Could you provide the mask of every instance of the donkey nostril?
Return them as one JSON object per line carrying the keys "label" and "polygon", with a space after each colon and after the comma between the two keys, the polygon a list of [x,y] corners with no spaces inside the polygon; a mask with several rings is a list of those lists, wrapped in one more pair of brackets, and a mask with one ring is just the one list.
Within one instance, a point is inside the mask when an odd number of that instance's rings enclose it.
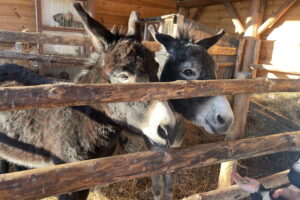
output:
{"label": "donkey nostril", "polygon": [[158,126],[158,132],[159,136],[165,139],[169,138],[168,137],[167,135],[167,131],[163,126],[159,125],[161,126]]}
{"label": "donkey nostril", "polygon": [[226,121],[225,120],[221,115],[217,115],[217,119],[218,123],[223,124],[225,124]]}

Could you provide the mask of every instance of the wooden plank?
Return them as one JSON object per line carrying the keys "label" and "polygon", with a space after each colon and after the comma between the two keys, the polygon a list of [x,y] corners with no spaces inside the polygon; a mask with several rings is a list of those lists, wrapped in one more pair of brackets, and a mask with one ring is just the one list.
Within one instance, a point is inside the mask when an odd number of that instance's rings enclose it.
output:
{"label": "wooden plank", "polygon": [[245,32],[245,28],[243,23],[242,23],[241,19],[238,14],[236,10],[230,1],[226,0],[225,2],[224,0],[224,5],[230,15],[232,19],[232,21],[234,25],[236,28],[237,32],[241,34],[241,33]]}
{"label": "wooden plank", "polygon": [[[218,199],[227,200],[239,200],[244,198],[249,197],[249,193],[242,189],[236,185],[234,185],[221,189],[217,190],[213,190],[206,192],[198,194],[193,195],[189,197],[182,199],[185,200],[214,200]],[[289,182],[287,175],[289,171],[290,170],[285,170],[287,171],[280,172],[257,180],[267,188],[277,188],[284,185],[288,184]]]}
{"label": "wooden plank", "polygon": [[300,131],[246,139],[236,141],[212,143],[199,145],[187,148],[172,148],[165,151],[149,151],[109,157],[54,166],[0,175],[0,199],[4,199],[8,200],[13,199],[37,199],[53,195],[70,192],[107,184],[148,176],[157,175],[163,173],[171,173],[177,170],[199,167],[215,164],[233,159],[250,158],[277,152],[294,150],[300,147]]}
{"label": "wooden plank", "polygon": [[[79,36],[64,36],[55,34],[35,33],[14,32],[12,31],[0,31],[0,42],[16,42],[16,41],[32,43],[51,44],[69,45],[90,47],[92,45],[90,41],[89,37]],[[209,49],[209,53],[213,55],[236,55],[238,50],[234,47],[226,47],[214,46]],[[144,41],[142,42],[144,46],[152,51],[158,51],[161,49],[161,45],[159,43],[151,41]]]}
{"label": "wooden plank", "polygon": [[[184,0],[177,3],[178,8],[179,7],[183,7],[188,8],[200,6],[205,6],[217,4],[221,4],[225,1],[223,0]],[[230,0],[228,1],[234,2],[239,1],[243,1],[241,0]]]}
{"label": "wooden plank", "polygon": [[244,51],[246,39],[241,39],[239,43],[237,56],[235,65],[234,74],[234,78],[237,78],[237,75],[240,70],[241,72],[241,66],[244,53]]}
{"label": "wooden plank", "polygon": [[253,101],[250,101],[250,111],[254,114],[252,115],[257,116],[257,119],[261,119],[262,120],[267,121],[273,124],[276,124],[275,127],[270,127],[271,130],[276,128],[277,130],[277,132],[287,132],[291,131],[300,130],[300,123],[298,122],[281,115],[281,114],[278,113],[270,110],[265,107],[257,102]]}
{"label": "wooden plank", "polygon": [[235,47],[226,47],[216,46],[212,46],[208,51],[210,54],[215,55],[225,55],[232,56],[237,55],[237,51],[239,50]]}
{"label": "wooden plank", "polygon": [[61,27],[56,27],[46,26],[42,25],[40,28],[42,30],[47,31],[51,31],[66,32],[72,32],[85,33],[85,30],[83,29],[77,28]]}
{"label": "wooden plank", "polygon": [[0,58],[4,58],[21,59],[34,61],[43,62],[55,63],[74,64],[80,64],[82,65],[88,62],[89,60],[90,59],[72,56],[68,57],[59,55],[46,55],[34,54],[20,53],[5,51],[0,51]]}
{"label": "wooden plank", "polygon": [[264,70],[271,72],[284,73],[284,74],[299,75],[300,77],[300,71],[300,67],[294,69],[299,69],[299,70],[292,70],[294,71],[288,70],[282,70],[278,67],[274,67],[273,65],[259,64],[254,64],[251,66],[255,69]]}
{"label": "wooden plank", "polygon": [[203,8],[203,6],[198,6],[194,12],[195,13],[190,14],[189,18],[193,20],[196,20],[196,22],[199,17],[201,12],[201,11]]}
{"label": "wooden plank", "polygon": [[23,32],[5,31],[0,31],[0,42],[18,42],[16,41],[31,43],[53,44],[66,45],[83,46],[87,46],[85,47],[91,46],[91,43],[89,37],[77,36],[64,36],[56,34],[35,33],[31,33],[27,32],[27,33]]}
{"label": "wooden plank", "polygon": [[161,100],[186,98],[206,96],[211,96],[232,94],[253,93],[278,92],[300,92],[300,80],[296,79],[268,79],[264,80],[260,79],[258,80],[210,80],[184,81],[147,83],[125,84],[61,84],[48,85],[13,87],[4,87],[0,88],[0,111],[43,108],[49,108],[67,106],[78,106],[98,103],[117,102],[140,101],[147,101],[153,99]]}
{"label": "wooden plank", "polygon": [[298,1],[296,0],[286,0],[283,5],[272,14],[258,29],[257,34],[263,34],[266,30],[271,28],[288,10]]}

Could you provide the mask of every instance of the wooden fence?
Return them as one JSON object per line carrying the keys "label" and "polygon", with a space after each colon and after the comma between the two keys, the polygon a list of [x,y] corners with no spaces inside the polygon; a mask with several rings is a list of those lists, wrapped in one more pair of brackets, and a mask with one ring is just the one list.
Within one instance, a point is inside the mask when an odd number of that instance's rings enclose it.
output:
{"label": "wooden fence", "polygon": [[[79,190],[96,186],[148,176],[185,169],[210,165],[232,160],[249,158],[277,152],[295,150],[300,147],[300,131],[261,137],[193,146],[188,148],[175,148],[164,151],[144,152],[110,157],[78,162],[0,175],[0,199],[35,199]],[[0,111],[40,108],[49,108],[61,106],[86,105],[95,103],[125,101],[145,101],[151,99],[159,99],[163,100],[170,99],[231,94],[277,92],[300,92],[300,80],[272,79],[253,79],[249,80],[218,80],[196,81],[181,81],[161,83],[119,84],[65,84],[16,87],[6,87],[0,88]],[[70,36],[54,36],[32,33],[0,32],[0,43],[10,34],[15,36],[7,41],[23,41],[37,43],[57,43],[72,44],[76,43],[84,44],[89,39]],[[151,48],[158,47],[156,43],[151,42]],[[32,99],[33,93],[36,98]]]}

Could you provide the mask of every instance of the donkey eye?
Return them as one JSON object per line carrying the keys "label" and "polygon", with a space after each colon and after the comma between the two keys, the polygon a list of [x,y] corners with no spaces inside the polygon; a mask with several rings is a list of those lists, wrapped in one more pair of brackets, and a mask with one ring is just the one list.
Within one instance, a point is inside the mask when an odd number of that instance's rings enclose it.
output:
{"label": "donkey eye", "polygon": [[183,72],[184,75],[187,76],[194,76],[195,74],[193,70],[191,69],[185,69]]}
{"label": "donkey eye", "polygon": [[119,73],[117,77],[122,81],[125,81],[129,79],[129,76],[128,75],[124,73],[120,73],[120,75]]}

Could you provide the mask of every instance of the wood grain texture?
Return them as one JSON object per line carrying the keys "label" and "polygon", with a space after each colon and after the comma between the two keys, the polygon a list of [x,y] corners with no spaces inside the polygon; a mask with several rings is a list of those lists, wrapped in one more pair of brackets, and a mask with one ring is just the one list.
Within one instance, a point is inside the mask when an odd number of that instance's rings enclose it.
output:
{"label": "wood grain texture", "polygon": [[242,23],[241,19],[236,10],[230,1],[226,0],[225,2],[224,0],[224,5],[230,15],[232,19],[232,21],[236,28],[236,30],[238,33],[242,33],[245,32],[245,28],[243,23]]}
{"label": "wood grain texture", "polygon": [[[249,193],[243,190],[239,187],[237,185],[234,185],[218,190],[213,190],[206,192],[198,194],[193,195],[185,198],[182,200],[214,200],[218,199],[227,200],[238,200],[244,198],[249,197]],[[280,172],[257,180],[267,188],[277,188],[284,185],[288,184],[289,182],[287,175],[289,171],[290,170],[285,170],[287,171]]]}
{"label": "wood grain texture", "polygon": [[0,0],[0,11],[1,9],[0,16],[0,28],[3,30],[8,30],[19,31],[25,28],[28,29],[33,32],[36,31],[35,12],[35,1],[33,0],[14,0],[12,1]]}
{"label": "wood grain texture", "polygon": [[66,84],[48,85],[13,87],[0,87],[0,110],[3,111],[23,109],[48,108],[67,106],[75,106],[99,103],[114,102],[143,101],[147,101],[151,99],[158,99],[162,100],[187,98],[194,97],[222,95],[230,94],[253,93],[278,92],[282,91],[291,92],[300,91],[300,80],[294,79],[269,79],[265,80],[260,79],[256,80],[216,80],[194,81],[184,81],[147,83],[125,84]]}
{"label": "wood grain texture", "polygon": [[[184,7],[188,8],[200,6],[205,6],[217,4],[221,4],[225,1],[223,0],[184,0],[178,3],[177,4],[178,7]],[[232,2],[238,1],[242,1],[240,0],[228,0]]]}
{"label": "wood grain texture", "polygon": [[[55,34],[37,33],[28,33],[9,31],[0,31],[0,42],[16,42],[16,41],[32,43],[51,44],[69,45],[78,46],[84,46],[89,47],[91,46],[91,42],[89,38],[90,37],[78,36],[64,36]],[[208,52],[213,55],[237,55],[237,48],[233,47],[228,47],[214,46],[210,48]],[[161,49],[161,45],[159,43],[152,41],[142,41],[142,44],[151,51],[156,52],[154,51],[159,51]]]}
{"label": "wood grain texture", "polygon": [[187,148],[172,148],[165,151],[150,151],[90,160],[24,171],[0,175],[0,199],[10,200],[13,199],[36,199],[53,195],[70,192],[107,184],[148,176],[157,175],[163,173],[170,173],[179,170],[205,166],[219,163],[225,161],[236,159],[244,159],[284,151],[294,150],[300,147],[300,131],[246,139],[235,141],[214,143],[194,146]]}
{"label": "wood grain texture", "polygon": [[266,30],[271,28],[288,10],[298,1],[296,0],[286,0],[283,5],[279,8],[258,28],[257,34],[263,34]]}
{"label": "wood grain texture", "polygon": [[89,61],[89,59],[72,56],[68,57],[61,55],[48,55],[34,54],[20,53],[5,51],[0,51],[0,58],[6,58],[19,59],[35,61],[44,62],[54,63],[71,64],[79,64],[83,65]]}

